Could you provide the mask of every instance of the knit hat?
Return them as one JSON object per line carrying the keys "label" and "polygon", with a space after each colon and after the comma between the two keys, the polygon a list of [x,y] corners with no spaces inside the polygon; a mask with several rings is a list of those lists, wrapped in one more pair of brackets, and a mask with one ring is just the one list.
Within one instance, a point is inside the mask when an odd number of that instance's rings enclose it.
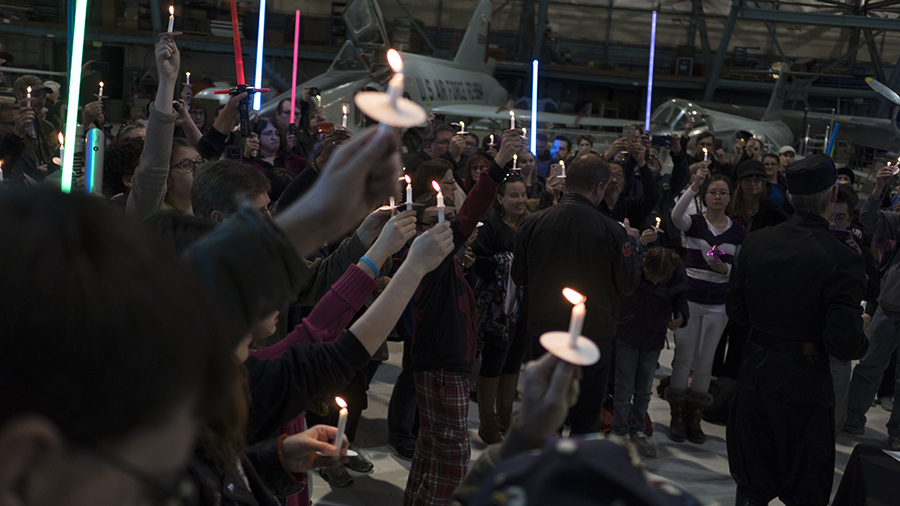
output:
{"label": "knit hat", "polygon": [[837,175],[832,158],[824,154],[814,154],[803,159],[792,163],[788,165],[786,176],[789,192],[794,195],[811,195],[822,191],[836,184]]}
{"label": "knit hat", "polygon": [[764,164],[760,161],[753,159],[747,160],[740,164],[737,169],[737,176],[738,180],[748,176],[759,175],[765,178],[767,176]]}
{"label": "knit hat", "polygon": [[785,145],[787,146],[782,146],[779,151],[779,154],[785,154],[783,153],[790,152],[796,154],[796,153],[795,149],[791,146],[789,145]]}

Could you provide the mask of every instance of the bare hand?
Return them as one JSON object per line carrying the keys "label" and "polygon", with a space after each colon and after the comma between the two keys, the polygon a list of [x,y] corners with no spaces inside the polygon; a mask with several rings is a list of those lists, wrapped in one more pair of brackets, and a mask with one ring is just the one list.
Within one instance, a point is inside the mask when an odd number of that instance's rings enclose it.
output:
{"label": "bare hand", "polygon": [[172,35],[167,33],[160,34],[160,40],[155,52],[160,81],[167,80],[165,81],[176,82],[180,66],[180,54],[176,44]]}
{"label": "bare hand", "polygon": [[512,160],[513,155],[519,152],[521,148],[521,137],[518,130],[505,130],[503,136],[501,146],[498,153],[495,158],[496,163],[502,167]]}
{"label": "bare hand", "polygon": [[607,150],[604,154],[604,158],[607,160],[613,160],[619,153],[624,151],[628,151],[629,147],[628,140],[624,137],[622,137],[613,142],[613,144]]}
{"label": "bare hand", "polygon": [[476,227],[475,229],[470,235],[467,239],[464,244],[466,247],[470,246],[474,243],[477,238],[479,232],[479,228]]}
{"label": "bare hand", "polygon": [[684,136],[685,138],[689,137],[690,133],[693,129],[695,124],[695,121],[693,116],[691,116],[685,126],[683,137]]}
{"label": "bare hand", "polygon": [[174,110],[178,113],[178,117],[175,123],[176,126],[182,126],[193,122],[189,112],[188,108],[183,100],[173,100],[173,106]]}
{"label": "bare hand", "polygon": [[426,232],[416,238],[412,244],[404,266],[408,264],[420,269],[420,274],[424,275],[437,267],[449,255],[454,251],[453,234],[449,221],[436,225]]}
{"label": "bare hand", "polygon": [[232,129],[234,127],[235,119],[239,113],[241,100],[247,97],[248,93],[245,92],[238,95],[231,96],[225,106],[216,118],[213,127],[222,134],[227,135]]}
{"label": "bare hand", "polygon": [[433,124],[436,120],[437,118],[436,113],[432,112],[427,116],[426,120],[429,125]]}
{"label": "bare hand", "polygon": [[95,60],[89,60],[82,65],[82,69],[81,73],[82,79],[88,77],[97,73],[97,71],[91,69],[92,64],[95,63]]}
{"label": "bare hand", "polygon": [[876,185],[873,191],[873,195],[880,196],[884,188],[890,184],[894,177],[897,166],[888,165],[878,170],[876,178]]}
{"label": "bare hand", "polygon": [[464,135],[457,134],[452,137],[450,145],[449,150],[451,156],[454,160],[458,160],[463,152],[465,148],[466,142],[466,136]]}
{"label": "bare hand", "polygon": [[309,87],[305,86],[304,85],[302,92],[301,101],[307,101],[310,97],[311,91]]}
{"label": "bare hand", "polygon": [[646,147],[640,142],[637,141],[631,145],[631,152],[632,156],[635,160],[638,168],[646,166]]}
{"label": "bare hand", "polygon": [[[416,215],[415,211],[403,211],[390,218],[381,228],[380,233],[372,246],[372,250],[376,250],[374,254],[386,258],[400,250],[416,233]],[[390,210],[372,212],[371,217],[384,213],[390,217]]]}
{"label": "bare hand", "polygon": [[577,366],[562,361],[547,352],[539,359],[528,364],[525,374],[525,385],[521,412],[514,422],[521,432],[534,441],[541,441],[561,427],[568,414],[568,410],[578,401],[580,370]]}
{"label": "bare hand", "polygon": [[[338,454],[339,449],[332,443],[337,434],[337,428],[323,425],[317,425],[305,431],[285,438],[282,443],[282,460],[285,467],[290,473],[299,474],[321,467],[333,467],[338,465],[346,459],[335,459],[331,456]],[[344,456],[349,446],[349,440],[345,437],[342,441],[342,447],[339,452]],[[318,455],[319,451],[324,455]]]}
{"label": "bare hand", "polygon": [[846,243],[852,248],[859,254],[862,255],[862,251],[860,247],[855,240],[851,237],[851,238],[847,239]]}
{"label": "bare hand", "polygon": [[461,263],[463,268],[469,268],[473,266],[476,260],[476,256],[471,248],[467,248],[461,259]]}
{"label": "bare hand", "polygon": [[746,144],[744,140],[739,138],[735,140],[734,147],[736,153],[742,153],[744,150]]}
{"label": "bare hand", "polygon": [[293,135],[295,134],[289,132],[286,138],[288,150],[293,150],[297,143],[296,135]]}
{"label": "bare hand", "polygon": [[871,318],[869,314],[863,313],[861,317],[862,317],[863,321],[863,331],[867,331],[867,330],[871,324]]}
{"label": "bare hand", "polygon": [[624,227],[627,234],[632,237],[636,240],[640,240],[640,233],[637,229],[630,227],[630,223],[628,218],[625,218],[623,224],[624,222]]}
{"label": "bare hand", "polygon": [[182,100],[186,105],[190,105],[193,96],[192,89],[193,84],[184,84],[181,93]]}
{"label": "bare hand", "polygon": [[246,139],[243,152],[247,155],[249,155],[248,158],[254,158],[259,153],[260,145],[258,135],[255,133],[251,133],[250,137]]}
{"label": "bare hand", "polygon": [[712,257],[707,257],[707,262],[711,269],[716,272],[722,274],[727,274],[728,270],[728,266],[718,258]]}
{"label": "bare hand", "polygon": [[707,163],[705,165],[702,161],[701,164],[696,173],[692,177],[692,183],[691,187],[694,192],[698,192],[700,188],[708,176],[709,173],[706,167]]}
{"label": "bare hand", "polygon": [[651,243],[657,241],[658,237],[657,231],[653,228],[648,228],[641,233],[640,238],[640,242],[642,246],[646,246]]}
{"label": "bare hand", "polygon": [[676,134],[671,134],[671,141],[670,145],[669,150],[672,155],[676,155],[681,153],[681,146],[680,137]]}
{"label": "bare hand", "polygon": [[36,116],[33,108],[26,108],[24,107],[19,109],[16,115],[14,128],[14,132],[18,137],[23,138],[26,136],[27,129],[34,121]]}
{"label": "bare hand", "polygon": [[682,314],[679,312],[676,313],[676,317],[668,322],[667,327],[670,330],[675,330],[681,327],[684,321]]}
{"label": "bare hand", "polygon": [[721,164],[725,164],[727,157],[726,159],[727,155],[722,147],[714,152],[715,159]]}
{"label": "bare hand", "polygon": [[98,99],[85,105],[82,112],[82,125],[88,125],[92,124],[99,119],[103,122],[102,104]]}

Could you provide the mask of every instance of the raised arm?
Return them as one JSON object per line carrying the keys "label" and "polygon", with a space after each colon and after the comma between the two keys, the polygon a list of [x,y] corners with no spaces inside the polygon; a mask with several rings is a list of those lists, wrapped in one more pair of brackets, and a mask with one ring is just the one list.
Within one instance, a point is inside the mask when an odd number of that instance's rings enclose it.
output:
{"label": "raised arm", "polygon": [[680,230],[685,231],[689,230],[691,226],[691,220],[687,213],[688,207],[691,201],[699,192],[700,188],[708,174],[708,169],[702,164],[696,174],[692,176],[692,183],[690,187],[686,189],[684,193],[678,201],[672,211],[672,219],[675,224]]}
{"label": "raised arm", "polygon": [[888,166],[878,170],[876,184],[871,193],[864,202],[860,211],[860,221],[873,233],[879,236],[893,240],[900,240],[900,213],[881,210],[882,194],[885,188],[893,178],[893,167]]}

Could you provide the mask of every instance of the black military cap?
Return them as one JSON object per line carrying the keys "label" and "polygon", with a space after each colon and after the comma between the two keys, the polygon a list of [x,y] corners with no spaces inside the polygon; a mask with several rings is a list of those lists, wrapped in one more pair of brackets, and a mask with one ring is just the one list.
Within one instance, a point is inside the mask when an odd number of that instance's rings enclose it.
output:
{"label": "black military cap", "polygon": [[765,171],[765,167],[763,163],[754,159],[747,160],[740,164],[737,169],[737,176],[738,180],[742,179],[745,177],[756,175],[760,175],[765,178],[767,175]]}
{"label": "black military cap", "polygon": [[794,195],[811,195],[822,191],[836,184],[837,175],[832,158],[824,154],[814,154],[803,159],[792,163],[788,166],[786,176],[789,192]]}

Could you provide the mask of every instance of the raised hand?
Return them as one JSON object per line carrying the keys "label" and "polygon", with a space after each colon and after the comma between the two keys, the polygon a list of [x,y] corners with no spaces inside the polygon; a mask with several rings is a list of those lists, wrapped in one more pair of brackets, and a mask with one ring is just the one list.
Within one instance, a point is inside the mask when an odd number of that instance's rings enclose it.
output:
{"label": "raised hand", "polygon": [[382,213],[386,213],[390,218],[382,227],[380,233],[371,248],[372,254],[377,257],[385,259],[400,250],[416,233],[416,211],[404,211],[390,217],[390,210],[383,210],[372,214]]}
{"label": "raised hand", "polygon": [[155,52],[160,81],[165,81],[173,84],[176,82],[180,66],[180,53],[172,35],[167,33],[160,34],[160,40]]}
{"label": "raised hand", "polygon": [[17,111],[15,119],[14,132],[19,138],[25,138],[28,127],[34,122],[36,116],[33,108],[22,107]]}
{"label": "raised hand", "polygon": [[502,142],[499,150],[495,158],[496,163],[502,167],[512,160],[513,155],[519,152],[521,148],[521,136],[519,130],[506,130],[503,134]]}
{"label": "raised hand", "polygon": [[419,269],[422,275],[433,270],[449,255],[454,251],[453,234],[448,221],[436,225],[420,236],[413,242],[404,265],[409,264]]}
{"label": "raised hand", "polygon": [[341,450],[332,444],[337,434],[337,427],[318,425],[300,433],[283,439],[281,457],[285,467],[290,473],[298,474],[322,467],[332,467],[341,464],[342,460],[337,460],[331,457],[339,452],[346,456],[346,451],[349,447],[349,442],[347,438],[343,438]]}

